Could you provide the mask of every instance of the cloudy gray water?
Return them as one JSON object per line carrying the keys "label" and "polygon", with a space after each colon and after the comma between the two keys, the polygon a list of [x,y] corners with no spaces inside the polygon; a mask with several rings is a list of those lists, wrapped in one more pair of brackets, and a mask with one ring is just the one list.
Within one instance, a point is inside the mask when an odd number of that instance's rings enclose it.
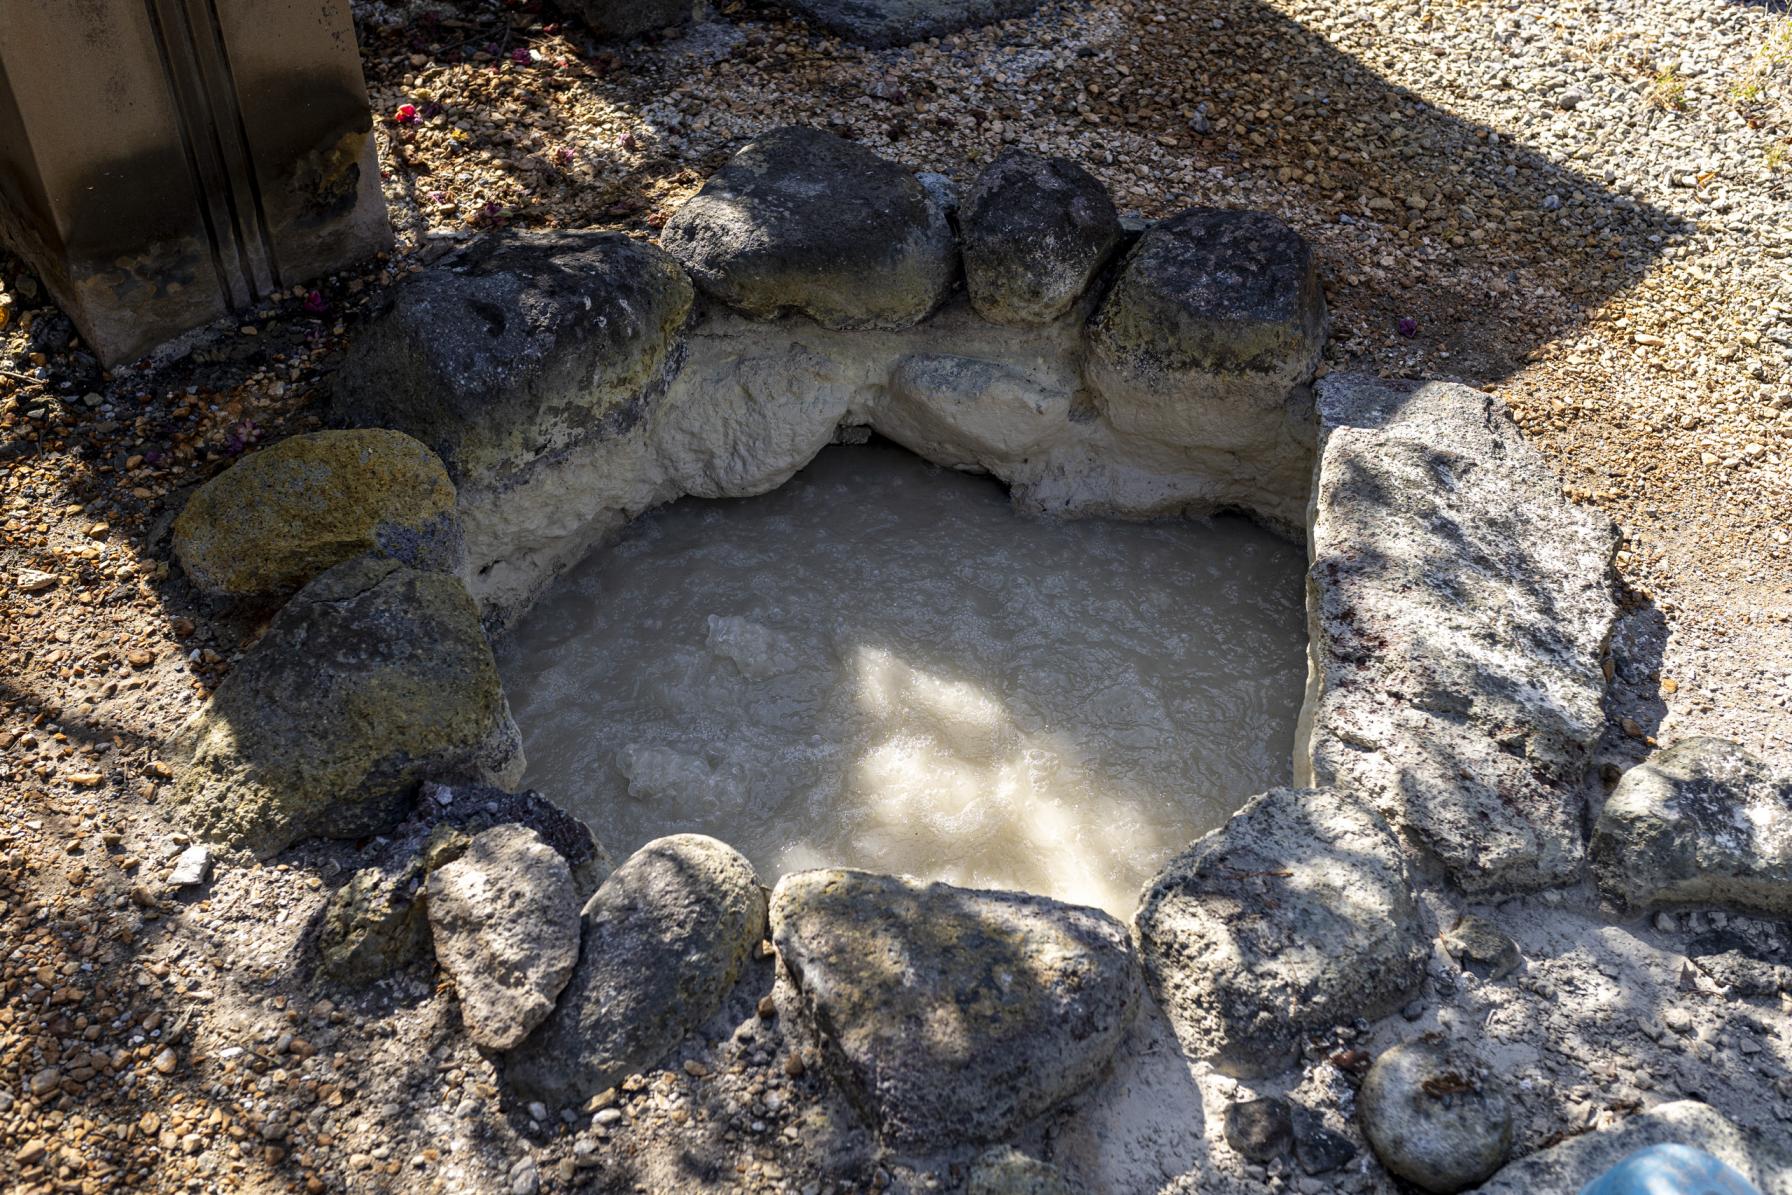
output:
{"label": "cloudy gray water", "polygon": [[660,834],[692,830],[716,836],[746,853],[766,883],[791,870],[835,864],[901,872],[972,886],[1028,889],[1130,915],[1140,886],[1170,855],[1223,820],[1246,797],[1289,778],[1292,733],[1304,682],[1303,552],[1240,519],[1144,524],[1019,517],[996,482],[934,468],[892,446],[830,448],[792,482],[764,498],[681,502],[648,515],[554,586],[499,648],[500,665],[529,759],[528,783],[585,818],[618,859]]}

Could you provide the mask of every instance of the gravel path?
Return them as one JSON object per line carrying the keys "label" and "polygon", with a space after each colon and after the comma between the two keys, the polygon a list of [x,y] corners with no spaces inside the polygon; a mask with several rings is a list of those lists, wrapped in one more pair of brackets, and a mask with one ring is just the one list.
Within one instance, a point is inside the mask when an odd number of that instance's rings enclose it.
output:
{"label": "gravel path", "polygon": [[[0,1161],[26,1190],[471,1190],[553,1188],[582,1173],[600,1189],[672,1183],[689,1156],[719,1185],[809,1191],[815,1168],[893,1182],[801,1060],[813,1045],[786,1035],[786,993],[765,968],[707,1033],[573,1137],[530,1128],[526,1109],[494,1114],[493,1069],[458,1034],[452,1002],[419,970],[344,1008],[298,980],[303,925],[357,858],[351,845],[308,848],[276,869],[225,856],[209,887],[170,892],[167,875],[182,845],[155,809],[167,773],[158,746],[209,690],[267,612],[208,607],[166,563],[165,523],[183,490],[262,438],[307,428],[343,340],[394,276],[477,229],[505,224],[614,226],[645,237],[748,135],[784,122],[825,123],[913,166],[968,180],[1006,144],[1070,155],[1103,176],[1123,207],[1154,217],[1197,202],[1278,211],[1317,245],[1336,321],[1327,365],[1463,380],[1502,393],[1580,500],[1609,511],[1628,534],[1619,562],[1634,597],[1616,650],[1612,772],[1658,739],[1718,732],[1792,767],[1792,17],[1754,3],[1307,3],[1049,3],[1033,17],[902,50],[861,52],[761,8],[726,3],[713,20],[661,43],[603,47],[496,0],[432,22],[420,6],[357,2],[388,193],[404,236],[396,260],[280,297],[178,360],[104,379],[17,262],[0,256],[0,852]],[[1722,1062],[1708,1096],[1765,1125],[1792,1121],[1784,1011],[1721,998],[1705,980],[1662,986],[1705,914],[1623,929],[1539,901],[1499,910],[1541,969],[1529,980],[1424,1011],[1441,1024],[1502,1009],[1503,1060],[1549,1055],[1526,1145],[1565,1125],[1607,1123],[1649,1092],[1692,1091]],[[1606,1032],[1603,991],[1573,995],[1585,955],[1621,984],[1637,1013]]]}

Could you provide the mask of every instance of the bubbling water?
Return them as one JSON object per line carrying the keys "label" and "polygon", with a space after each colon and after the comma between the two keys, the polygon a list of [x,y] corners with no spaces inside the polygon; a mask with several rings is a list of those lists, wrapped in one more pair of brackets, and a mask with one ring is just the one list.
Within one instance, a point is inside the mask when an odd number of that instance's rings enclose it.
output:
{"label": "bubbling water", "polygon": [[830,448],[790,483],[764,498],[682,502],[648,515],[557,583],[500,646],[500,664],[529,759],[528,783],[586,819],[618,858],[664,833],[706,832],[742,850],[766,881],[804,867],[847,866],[1047,894],[1129,915],[1141,886],[1170,856],[1222,821],[1249,795],[1288,780],[1294,724],[1305,681],[1302,554],[1295,546],[1237,518],[1145,524],[1041,519],[1015,513],[994,481],[935,468],[889,445]]}

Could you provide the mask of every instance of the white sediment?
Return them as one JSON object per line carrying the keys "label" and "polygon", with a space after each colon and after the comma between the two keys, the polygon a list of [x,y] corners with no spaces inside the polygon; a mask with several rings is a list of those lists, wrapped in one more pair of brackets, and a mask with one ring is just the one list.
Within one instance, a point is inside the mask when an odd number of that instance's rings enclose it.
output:
{"label": "white sediment", "polygon": [[690,829],[716,835],[749,855],[765,882],[802,867],[843,864],[980,886],[1027,889],[1130,914],[1141,885],[1166,859],[1258,791],[1289,780],[1289,749],[1305,671],[1300,548],[1242,520],[1060,521],[1015,513],[999,483],[932,467],[889,445],[830,449],[792,482],[766,497],[734,501],[688,500],[649,515],[550,587],[499,648],[506,688],[525,738],[530,784],[584,817],[618,858],[659,835]]}

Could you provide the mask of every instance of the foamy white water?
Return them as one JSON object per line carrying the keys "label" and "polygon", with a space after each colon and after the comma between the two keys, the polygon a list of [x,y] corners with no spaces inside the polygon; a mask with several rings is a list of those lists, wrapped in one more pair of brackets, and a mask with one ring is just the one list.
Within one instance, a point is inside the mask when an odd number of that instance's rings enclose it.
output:
{"label": "foamy white water", "polygon": [[1293,728],[1305,678],[1301,549],[1240,519],[1136,524],[1017,516],[997,482],[934,468],[896,448],[877,445],[828,449],[790,484],[760,499],[681,502],[648,515],[554,586],[499,647],[500,666],[529,757],[528,783],[585,818],[618,859],[660,834],[694,830],[723,839],[750,857],[765,882],[802,867],[849,865],[976,886],[1028,889],[1130,915],[1142,884],[1175,852],[1221,821],[1249,795],[1289,780]]}

